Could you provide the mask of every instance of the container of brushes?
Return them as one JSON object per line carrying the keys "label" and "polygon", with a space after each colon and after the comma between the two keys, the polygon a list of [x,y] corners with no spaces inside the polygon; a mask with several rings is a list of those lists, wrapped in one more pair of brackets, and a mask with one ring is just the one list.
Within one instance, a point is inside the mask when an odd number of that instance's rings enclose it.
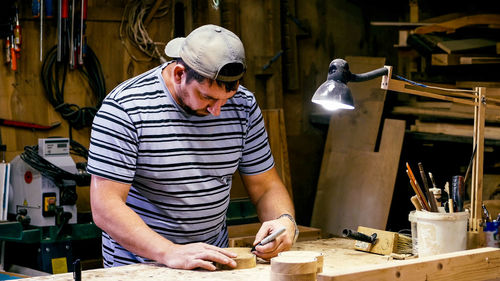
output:
{"label": "container of brushes", "polygon": [[429,256],[452,252],[466,250],[467,244],[467,223],[469,216],[469,212],[442,213],[432,212],[416,211],[414,215],[417,221],[418,253],[419,257]]}

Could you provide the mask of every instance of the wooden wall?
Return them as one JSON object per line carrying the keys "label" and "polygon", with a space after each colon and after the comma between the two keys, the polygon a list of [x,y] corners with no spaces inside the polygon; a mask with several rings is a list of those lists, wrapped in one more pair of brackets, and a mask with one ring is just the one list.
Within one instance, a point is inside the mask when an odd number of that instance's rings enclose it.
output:
{"label": "wooden wall", "polygon": [[[155,42],[167,42],[177,33],[188,33],[197,26],[208,23],[220,24],[232,30],[241,37],[246,49],[248,69],[242,83],[255,94],[262,109],[284,109],[292,185],[298,221],[305,225],[309,224],[317,184],[327,127],[310,122],[310,116],[319,110],[309,102],[314,90],[326,79],[327,67],[331,59],[351,55],[376,55],[370,43],[381,39],[382,35],[369,33],[367,14],[383,9],[383,4],[368,6],[365,1],[287,0],[220,0],[220,8],[214,9],[212,0],[163,0],[171,5],[169,13],[165,17],[153,19],[148,31]],[[0,64],[0,118],[45,124],[61,122],[61,126],[48,132],[34,131],[0,126],[2,142],[7,145],[7,161],[21,153],[25,145],[35,145],[39,138],[54,136],[68,137],[69,132],[67,124],[45,99],[40,79],[39,40],[39,21],[31,17],[31,0],[20,0],[23,41],[19,70],[14,73],[5,64]],[[119,34],[121,17],[127,0],[89,0],[87,30],[88,44],[98,56],[104,73],[107,92],[126,79],[158,65],[159,61],[139,62],[133,61],[122,45]],[[82,106],[91,105],[90,91],[86,81],[76,70],[68,73],[68,81],[65,90],[65,100]],[[44,28],[43,51],[48,51],[56,42],[56,21],[47,19]],[[89,128],[71,132],[74,139],[85,146],[89,144]],[[184,18],[184,26],[173,25],[176,17]],[[132,48],[134,55],[141,57],[140,53]]]}

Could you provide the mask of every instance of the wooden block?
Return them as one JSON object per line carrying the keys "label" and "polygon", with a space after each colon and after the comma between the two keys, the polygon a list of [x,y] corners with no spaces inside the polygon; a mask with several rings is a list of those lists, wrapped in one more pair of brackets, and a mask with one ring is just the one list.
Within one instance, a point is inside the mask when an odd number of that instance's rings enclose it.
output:
{"label": "wooden block", "polygon": [[271,281],[316,281],[316,273],[298,274],[285,274],[281,273],[271,272]]}
{"label": "wooden block", "polygon": [[[377,237],[376,241],[368,252],[385,255],[388,255],[392,253],[396,253],[398,237],[397,233],[380,230],[361,226],[359,226],[357,230],[359,232],[370,236],[374,233],[377,233]],[[355,249],[359,250],[366,251],[366,249],[362,247],[355,244]]]}
{"label": "wooden block", "polygon": [[316,258],[312,257],[283,256],[278,256],[271,259],[271,272],[283,274],[293,275],[298,274],[307,274],[316,273],[317,269],[317,262]]}
{"label": "wooden block", "polygon": [[460,64],[460,56],[455,54],[432,54],[431,63],[433,65],[437,66],[441,66],[456,65]]}
{"label": "wooden block", "polygon": [[309,258],[312,257],[316,259],[317,263],[317,273],[321,273],[323,271],[324,257],[322,253],[321,252],[313,251],[285,251],[279,253],[278,256],[293,257],[305,257]]}
{"label": "wooden block", "polygon": [[317,281],[350,281],[354,280],[359,281],[384,280],[431,280],[436,281],[459,280],[475,281],[490,280],[498,280],[500,277],[500,249],[496,248],[482,248],[478,249],[470,250],[400,261],[396,263],[358,267],[326,273],[317,274]]}
{"label": "wooden block", "polygon": [[243,269],[252,268],[256,266],[256,256],[252,253],[251,252],[251,248],[243,247],[229,247],[231,248],[226,248],[224,249],[237,254],[237,257],[232,259],[235,260],[237,264],[236,268],[232,268],[227,265],[223,264],[216,263],[217,270],[218,269],[226,270],[239,269]]}

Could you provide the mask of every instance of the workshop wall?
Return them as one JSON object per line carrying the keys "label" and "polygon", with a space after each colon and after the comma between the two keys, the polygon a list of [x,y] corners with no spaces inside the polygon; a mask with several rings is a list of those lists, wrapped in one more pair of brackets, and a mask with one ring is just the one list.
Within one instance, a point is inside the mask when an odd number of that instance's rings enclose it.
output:
{"label": "workshop wall", "polygon": [[[354,55],[390,57],[390,53],[380,45],[391,49],[395,31],[373,32],[368,21],[377,15],[385,20],[397,20],[397,13],[383,12],[390,4],[392,9],[405,9],[390,3],[371,4],[367,1],[340,1],[258,0],[171,0],[163,2],[162,7],[165,12],[161,17],[153,18],[147,29],[149,36],[157,43],[161,54],[165,43],[174,37],[185,35],[198,26],[208,23],[220,24],[232,30],[241,37],[246,49],[248,69],[242,83],[255,93],[260,105],[264,109],[284,108],[293,194],[299,223],[309,225],[323,151],[327,125],[310,122],[311,116],[320,111],[309,101],[315,89],[326,77],[328,63],[334,58]],[[0,126],[1,142],[7,145],[6,161],[10,161],[22,152],[25,146],[37,144],[38,139],[52,136],[71,137],[88,148],[90,131],[88,127],[78,130],[69,128],[68,124],[46,99],[41,80],[40,43],[40,20],[31,16],[31,0],[20,0],[19,5],[23,39],[17,71],[11,71],[8,64],[0,64],[0,118],[43,124],[62,123],[59,127],[46,131],[33,130]],[[123,0],[88,0],[87,42],[99,59],[105,79],[106,93],[123,81],[160,64],[158,59],[151,60],[132,46],[125,33],[120,38],[120,27],[124,28],[129,20],[123,16],[131,3]],[[95,106],[95,100],[86,78],[77,70],[69,70],[64,91],[64,101],[81,106]],[[57,22],[55,17],[51,19],[44,18],[42,48],[44,56],[56,43]],[[218,9],[214,8],[215,1],[220,3]]]}

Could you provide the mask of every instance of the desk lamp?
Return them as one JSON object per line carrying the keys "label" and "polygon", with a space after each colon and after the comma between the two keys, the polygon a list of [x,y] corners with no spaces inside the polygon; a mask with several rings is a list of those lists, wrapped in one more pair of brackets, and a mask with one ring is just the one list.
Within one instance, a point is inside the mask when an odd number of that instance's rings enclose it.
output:
{"label": "desk lamp", "polygon": [[[392,73],[392,66],[387,66],[368,72],[361,74],[354,74],[350,72],[348,63],[342,59],[334,59],[330,64],[327,79],[316,91],[312,98],[312,102],[319,104],[328,110],[345,109],[355,109],[354,100],[350,90],[347,85],[348,82],[360,82],[370,80],[382,76],[381,89],[421,96],[463,104],[474,106],[474,122],[473,145],[476,151],[472,168],[471,191],[471,212],[468,227],[468,248],[475,248],[485,243],[481,237],[482,231],[482,202],[483,180],[484,136],[486,102],[500,104],[500,100],[491,98],[486,99],[486,88],[482,87],[477,87],[472,90],[452,89],[428,86],[408,80],[399,76],[395,76],[402,80],[391,79]],[[500,109],[500,105],[488,104],[491,107]]]}

